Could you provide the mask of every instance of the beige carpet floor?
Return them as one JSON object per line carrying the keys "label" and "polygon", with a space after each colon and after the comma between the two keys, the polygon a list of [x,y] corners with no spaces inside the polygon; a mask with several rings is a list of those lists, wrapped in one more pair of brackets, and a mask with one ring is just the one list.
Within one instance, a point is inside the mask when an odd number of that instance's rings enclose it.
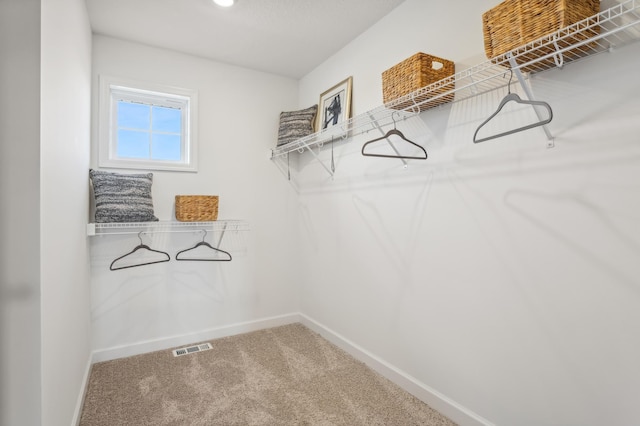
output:
{"label": "beige carpet floor", "polygon": [[80,422],[81,426],[162,425],[363,425],[426,425],[449,426],[454,423],[301,324],[294,324],[210,341],[213,349],[176,357],[168,350],[93,364]]}

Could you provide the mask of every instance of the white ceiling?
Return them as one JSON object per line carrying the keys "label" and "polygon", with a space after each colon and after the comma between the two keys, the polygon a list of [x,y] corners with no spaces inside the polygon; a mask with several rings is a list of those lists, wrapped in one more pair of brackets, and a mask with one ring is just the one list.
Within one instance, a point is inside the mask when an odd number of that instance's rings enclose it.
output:
{"label": "white ceiling", "polygon": [[86,0],[93,32],[149,45],[166,48],[248,68],[296,78],[301,78],[383,17],[405,0],[237,0],[236,6],[226,9],[214,5],[211,0]]}

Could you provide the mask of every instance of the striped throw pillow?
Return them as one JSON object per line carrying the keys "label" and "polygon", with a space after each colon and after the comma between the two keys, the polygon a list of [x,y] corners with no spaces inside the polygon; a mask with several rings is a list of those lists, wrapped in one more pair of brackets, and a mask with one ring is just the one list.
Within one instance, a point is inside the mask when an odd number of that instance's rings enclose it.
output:
{"label": "striped throw pillow", "polygon": [[281,112],[280,117],[279,129],[277,146],[283,145],[314,133],[314,123],[317,111],[317,105],[313,105],[312,107],[297,111]]}
{"label": "striped throw pillow", "polygon": [[159,221],[154,215],[153,203],[151,192],[153,173],[135,174],[121,174],[103,171],[90,170],[90,176],[93,187],[95,202],[95,222],[99,223],[114,222],[140,222]]}

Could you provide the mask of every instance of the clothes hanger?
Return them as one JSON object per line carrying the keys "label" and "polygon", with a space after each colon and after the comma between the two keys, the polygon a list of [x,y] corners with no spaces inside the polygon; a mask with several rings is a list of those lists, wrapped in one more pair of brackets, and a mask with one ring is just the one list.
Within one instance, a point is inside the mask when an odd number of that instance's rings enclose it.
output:
{"label": "clothes hanger", "polygon": [[[495,112],[481,124],[476,130],[473,137],[473,142],[476,143],[482,142],[526,130],[547,124],[553,119],[553,111],[548,103],[541,101],[523,100],[515,93],[511,93],[510,88],[514,70],[510,69],[511,74],[508,85],[508,94],[503,98]],[[478,139],[477,140],[477,135],[480,129],[495,117],[507,103],[512,101],[521,104],[534,106],[540,106],[545,108],[549,114],[548,118],[529,125],[507,131],[494,135]]]}
{"label": "clothes hanger", "polygon": [[[401,131],[396,129],[396,122],[393,116],[394,112],[391,116],[394,124],[394,128],[389,130],[385,135],[369,141],[364,144],[362,148],[361,152],[363,156],[381,157],[388,158],[413,159],[418,159],[427,160],[427,153],[425,149],[420,145],[408,139]],[[418,147],[424,154],[424,156],[409,156],[401,155],[396,151],[396,155],[366,153],[365,148],[370,144],[378,141],[387,139],[394,135],[399,136],[403,140],[414,146]],[[388,141],[390,144],[392,143]],[[395,149],[396,148],[391,145]]]}
{"label": "clothes hanger", "polygon": [[[204,240],[208,231],[203,229],[204,235],[203,233],[202,241],[198,242],[195,246],[178,252],[174,258],[178,261],[231,261],[232,259],[231,254],[221,249],[212,246]],[[179,258],[179,255],[186,252],[191,251],[202,246],[227,255],[229,257],[227,258]]]}
{"label": "clothes hanger", "polygon": [[[170,260],[170,256],[168,253],[161,251],[152,249],[148,246],[144,244],[141,237],[142,231],[138,233],[138,237],[141,243],[128,253],[115,259],[110,265],[110,270],[112,271],[129,268],[141,266],[158,263],[167,262]],[[114,265],[117,261],[127,257],[141,249],[156,253],[162,254],[166,256],[166,259],[159,260],[153,261],[137,264],[128,265],[119,267],[114,267]]]}

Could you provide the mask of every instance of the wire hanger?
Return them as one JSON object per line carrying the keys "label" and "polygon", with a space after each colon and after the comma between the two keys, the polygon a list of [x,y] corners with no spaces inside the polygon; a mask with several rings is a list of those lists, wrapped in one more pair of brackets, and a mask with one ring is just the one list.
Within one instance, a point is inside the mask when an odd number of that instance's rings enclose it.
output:
{"label": "wire hanger", "polygon": [[[203,233],[202,241],[198,242],[195,246],[178,252],[174,258],[178,261],[231,261],[232,259],[231,254],[221,249],[212,246],[204,240],[208,231],[203,229]],[[216,252],[224,253],[229,258],[179,258],[180,254],[194,250],[202,246],[206,247]]]}
{"label": "wire hanger", "polygon": [[[526,130],[547,124],[553,119],[553,112],[549,104],[543,101],[525,100],[521,99],[520,96],[515,93],[511,93],[510,89],[513,76],[513,70],[509,69],[511,73],[508,85],[508,94],[503,98],[495,112],[481,124],[476,130],[473,137],[473,142],[476,143],[482,142]],[[495,117],[510,100],[520,104],[545,107],[549,115],[547,119],[541,119],[538,122],[483,138],[477,139],[477,135],[480,129]]]}
{"label": "wire hanger", "polygon": [[[128,253],[115,259],[110,265],[110,270],[112,271],[129,268],[147,265],[158,263],[167,262],[170,260],[170,256],[168,253],[161,251],[152,249],[148,246],[143,243],[141,235],[142,231],[138,233],[138,237],[141,243]],[[114,265],[117,261],[125,258],[129,256],[138,251],[139,250],[146,250],[150,252],[158,253],[166,256],[166,259],[157,260],[153,261],[135,264],[127,265],[126,266],[114,267]]]}
{"label": "wire hanger", "polygon": [[[389,130],[386,134],[382,136],[369,141],[364,144],[362,148],[361,152],[363,156],[381,157],[388,158],[413,159],[418,159],[427,160],[427,153],[425,149],[420,145],[412,141],[405,136],[401,131],[396,129],[396,122],[392,115],[396,112],[391,115],[392,121],[393,119],[394,128]],[[372,143],[382,140],[388,139],[388,138],[393,135],[399,136],[403,140],[414,146],[418,147],[424,154],[424,156],[408,156],[399,154],[397,150],[391,145],[394,149],[396,151],[396,155],[382,154],[366,153],[365,148]],[[390,144],[392,143],[388,141]]]}

